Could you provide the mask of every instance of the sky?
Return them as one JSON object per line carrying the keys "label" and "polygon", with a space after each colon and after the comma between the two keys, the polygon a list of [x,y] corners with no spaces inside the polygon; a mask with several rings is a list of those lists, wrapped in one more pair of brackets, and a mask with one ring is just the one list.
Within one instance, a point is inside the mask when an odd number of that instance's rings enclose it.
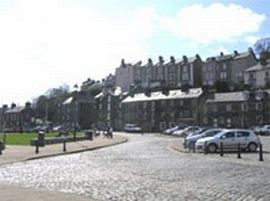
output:
{"label": "sky", "polygon": [[146,61],[151,57],[155,62],[160,54],[165,60],[172,56],[181,59],[183,55],[190,56],[198,54],[203,58],[218,55],[221,51],[226,54],[235,51],[242,52],[247,51],[248,47],[252,47],[258,39],[270,36],[270,0],[237,0],[233,1],[227,0],[220,1],[202,0],[135,0],[9,0],[0,0],[0,67],[1,71],[0,86],[0,104],[9,104],[13,102],[22,105],[27,101],[31,101],[51,88],[56,88],[64,84],[68,85],[72,88],[75,84],[79,85],[88,78],[99,80],[114,72],[123,57],[126,62]]}

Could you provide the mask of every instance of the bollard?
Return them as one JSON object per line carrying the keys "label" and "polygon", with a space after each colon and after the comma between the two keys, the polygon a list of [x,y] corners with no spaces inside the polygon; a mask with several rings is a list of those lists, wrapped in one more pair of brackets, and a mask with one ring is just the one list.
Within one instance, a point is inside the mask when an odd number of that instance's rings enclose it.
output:
{"label": "bollard", "polygon": [[39,146],[37,141],[35,153],[38,154],[39,152]]}
{"label": "bollard", "polygon": [[4,142],[0,141],[0,155],[2,155],[2,149],[3,151],[5,146]]}
{"label": "bollard", "polygon": [[193,145],[192,149],[194,154],[196,151],[195,142],[192,143]]}
{"label": "bollard", "polygon": [[260,144],[259,147],[259,161],[264,161],[263,158],[263,151],[262,144]]}
{"label": "bollard", "polygon": [[208,152],[207,142],[205,142],[204,145],[204,153],[205,155],[209,153]]}
{"label": "bollard", "polygon": [[241,157],[241,150],[240,143],[238,143],[237,156],[238,159],[242,158]]}
{"label": "bollard", "polygon": [[221,142],[220,145],[220,156],[223,157],[224,155],[223,146],[223,142]]}
{"label": "bollard", "polygon": [[66,152],[66,138],[63,143],[63,152]]}

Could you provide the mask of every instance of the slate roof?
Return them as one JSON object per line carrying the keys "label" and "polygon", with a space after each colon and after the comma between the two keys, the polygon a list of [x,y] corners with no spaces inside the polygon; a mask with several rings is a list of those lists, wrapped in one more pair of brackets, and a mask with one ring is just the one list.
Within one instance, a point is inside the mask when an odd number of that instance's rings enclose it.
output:
{"label": "slate roof", "polygon": [[220,55],[212,57],[210,57],[206,58],[206,61],[208,61],[212,59],[213,58],[215,58],[216,61],[229,60],[229,59],[234,60],[236,60],[243,59],[247,57],[252,53],[246,52],[242,52],[244,53],[239,53],[235,55],[235,53],[224,55]]}
{"label": "slate roof", "polygon": [[70,97],[64,101],[63,104],[64,105],[66,105],[72,103],[72,102],[74,98],[72,97]]}
{"label": "slate roof", "polygon": [[17,106],[19,107],[9,108],[4,112],[7,113],[18,113],[22,112],[25,108],[25,106]]}
{"label": "slate roof", "polygon": [[241,102],[245,100],[244,93],[242,92],[227,92],[225,93],[216,93],[215,92],[214,97],[213,99],[209,99],[205,102],[209,103],[226,102]]}
{"label": "slate roof", "polygon": [[117,87],[113,90],[104,91],[104,90],[94,97],[96,99],[102,97],[106,95],[106,93],[109,93],[113,96],[117,96],[121,95],[122,92],[121,87]]}
{"label": "slate roof", "polygon": [[246,72],[256,71],[260,71],[261,70],[270,68],[270,60],[267,60],[267,64],[265,65],[263,65],[259,62],[254,66],[247,69]]}
{"label": "slate roof", "polygon": [[247,57],[251,54],[249,52],[245,52],[243,53],[239,53],[238,55],[234,56],[234,60],[242,59]]}
{"label": "slate roof", "polygon": [[180,90],[170,90],[168,95],[162,94],[162,92],[161,91],[155,92],[151,92],[149,96],[145,96],[147,95],[144,93],[138,93],[133,95],[135,96],[129,96],[122,101],[122,103],[136,102],[147,101],[163,100],[178,99],[186,99],[197,98],[202,95],[203,92],[201,88],[192,88],[194,89],[190,89],[188,92],[184,92]]}

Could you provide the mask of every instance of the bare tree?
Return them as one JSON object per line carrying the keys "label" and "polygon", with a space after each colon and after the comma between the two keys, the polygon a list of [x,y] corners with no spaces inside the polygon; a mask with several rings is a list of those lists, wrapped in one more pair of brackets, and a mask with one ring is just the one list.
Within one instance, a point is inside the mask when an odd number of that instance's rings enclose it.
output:
{"label": "bare tree", "polygon": [[270,38],[263,38],[258,40],[257,40],[255,44],[254,45],[254,49],[256,54],[258,54],[261,58],[266,59],[270,58]]}

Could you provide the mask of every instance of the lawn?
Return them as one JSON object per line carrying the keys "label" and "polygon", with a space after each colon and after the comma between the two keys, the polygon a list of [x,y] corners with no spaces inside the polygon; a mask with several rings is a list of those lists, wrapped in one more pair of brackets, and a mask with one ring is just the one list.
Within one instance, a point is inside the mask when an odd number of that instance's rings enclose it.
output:
{"label": "lawn", "polygon": [[[37,133],[6,133],[6,144],[9,145],[30,145],[30,141],[33,139],[37,139]],[[45,139],[46,138],[53,137],[57,137],[58,133],[46,133]],[[0,133],[0,140],[3,141],[3,133]],[[80,136],[84,133],[77,133],[77,136]],[[72,135],[72,133],[69,134]]]}

